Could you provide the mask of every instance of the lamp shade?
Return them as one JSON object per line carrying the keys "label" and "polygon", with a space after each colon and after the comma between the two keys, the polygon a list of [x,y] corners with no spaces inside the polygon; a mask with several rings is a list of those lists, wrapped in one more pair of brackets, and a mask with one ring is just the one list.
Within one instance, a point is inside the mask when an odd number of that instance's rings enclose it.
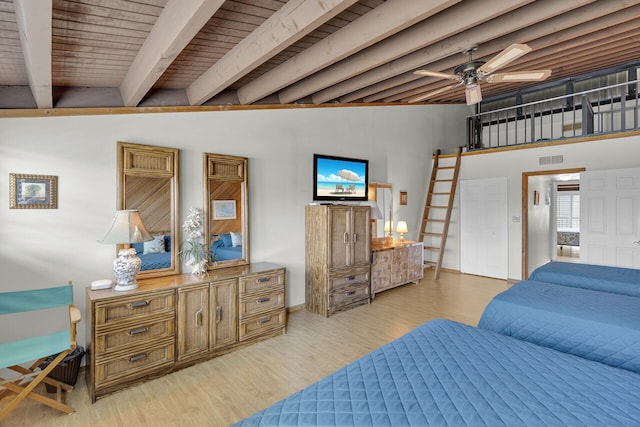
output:
{"label": "lamp shade", "polygon": [[408,231],[408,229],[406,221],[403,221],[401,220],[397,222],[396,232],[401,233],[407,233]]}
{"label": "lamp shade", "polygon": [[109,244],[126,244],[135,243],[153,240],[153,237],[147,232],[142,223],[138,210],[122,210],[116,212],[113,221],[102,240],[97,241],[100,243]]}
{"label": "lamp shade", "polygon": [[391,232],[393,227],[391,221],[385,221],[384,226],[384,231],[387,232]]}

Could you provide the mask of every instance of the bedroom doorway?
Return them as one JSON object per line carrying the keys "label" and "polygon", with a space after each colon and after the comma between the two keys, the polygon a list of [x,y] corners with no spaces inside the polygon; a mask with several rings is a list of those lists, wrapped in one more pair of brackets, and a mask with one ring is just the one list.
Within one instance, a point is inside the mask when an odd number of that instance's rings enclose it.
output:
{"label": "bedroom doorway", "polygon": [[[585,168],[559,170],[523,172],[522,179],[522,280],[526,280],[530,272],[539,266],[557,258],[559,249],[557,238],[559,228],[556,196],[558,192],[556,183],[564,182],[579,183],[580,174]],[[567,245],[563,245],[562,252],[564,252]],[[578,251],[579,245],[572,251]]]}

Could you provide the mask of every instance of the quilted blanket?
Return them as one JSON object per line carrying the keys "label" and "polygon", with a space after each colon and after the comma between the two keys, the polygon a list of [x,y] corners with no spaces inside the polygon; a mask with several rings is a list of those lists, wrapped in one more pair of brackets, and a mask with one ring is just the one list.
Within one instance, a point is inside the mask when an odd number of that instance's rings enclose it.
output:
{"label": "quilted blanket", "polygon": [[633,296],[640,296],[640,270],[615,267],[586,264],[559,262],[550,262],[535,269],[530,275],[528,280],[551,283],[562,285],[608,292]]}
{"label": "quilted blanket", "polygon": [[454,322],[438,319],[427,323],[285,399],[237,424],[241,426],[460,426],[481,426],[637,425],[640,418],[640,375],[501,335]]}
{"label": "quilted blanket", "polygon": [[640,373],[640,298],[532,281],[524,281],[516,284],[509,289],[495,296],[487,306],[479,322],[478,327],[507,335],[560,351]]}

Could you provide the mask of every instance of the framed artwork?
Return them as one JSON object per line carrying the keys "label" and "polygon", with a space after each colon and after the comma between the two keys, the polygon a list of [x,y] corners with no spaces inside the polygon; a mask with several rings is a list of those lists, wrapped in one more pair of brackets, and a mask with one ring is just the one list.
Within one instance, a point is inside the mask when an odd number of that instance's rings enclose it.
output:
{"label": "framed artwork", "polygon": [[212,200],[213,208],[212,207],[213,215],[213,220],[219,220],[236,219],[236,200]]}
{"label": "framed artwork", "polygon": [[57,176],[43,175],[16,174],[10,173],[10,209],[57,209]]}
{"label": "framed artwork", "polygon": [[408,196],[406,191],[400,191],[400,205],[407,205],[408,201]]}

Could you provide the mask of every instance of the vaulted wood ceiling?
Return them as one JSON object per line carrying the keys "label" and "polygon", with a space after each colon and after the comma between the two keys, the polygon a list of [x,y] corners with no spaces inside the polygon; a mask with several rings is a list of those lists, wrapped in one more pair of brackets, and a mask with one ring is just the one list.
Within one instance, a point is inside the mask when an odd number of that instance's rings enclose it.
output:
{"label": "vaulted wood ceiling", "polygon": [[[467,58],[460,53],[472,45],[478,46],[474,59],[487,60],[514,42],[527,43],[534,50],[500,70],[552,69],[551,81],[640,60],[640,1],[599,0],[225,0],[0,0],[0,108],[123,107],[275,104],[372,103],[402,103],[449,85],[451,81],[414,75],[412,71],[422,68],[449,73]],[[526,87],[525,83],[481,83],[484,98]],[[444,92],[421,102],[465,103],[464,88]]]}

